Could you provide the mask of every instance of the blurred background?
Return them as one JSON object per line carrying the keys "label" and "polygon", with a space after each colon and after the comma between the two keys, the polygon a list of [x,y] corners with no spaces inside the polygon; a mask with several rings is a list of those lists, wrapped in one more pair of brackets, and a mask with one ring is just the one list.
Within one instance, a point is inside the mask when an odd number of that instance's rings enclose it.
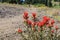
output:
{"label": "blurred background", "polygon": [[43,6],[44,5],[49,7],[53,7],[60,6],[60,0],[0,0],[0,2],[4,3],[5,2],[10,3],[14,4],[12,3],[19,4],[31,4],[34,5],[32,4],[36,5],[39,4],[37,5],[42,5]]}

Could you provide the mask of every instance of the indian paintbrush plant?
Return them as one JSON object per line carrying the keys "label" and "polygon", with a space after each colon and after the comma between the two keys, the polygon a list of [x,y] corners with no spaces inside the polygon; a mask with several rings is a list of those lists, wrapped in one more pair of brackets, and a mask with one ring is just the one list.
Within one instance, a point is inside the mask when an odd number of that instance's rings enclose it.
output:
{"label": "indian paintbrush plant", "polygon": [[[32,13],[32,20],[29,20],[29,16],[27,11],[25,11],[23,15],[24,23],[24,24],[26,28],[25,32],[20,29],[18,29],[18,33],[22,35],[20,36],[22,36],[24,40],[57,40],[57,36],[58,32],[57,34],[59,28],[57,27],[59,26],[54,26],[55,22],[54,20],[47,16],[44,16],[42,19],[42,20],[37,21],[36,18],[37,20],[37,16],[35,12]],[[25,34],[25,35],[24,36],[24,34]]]}

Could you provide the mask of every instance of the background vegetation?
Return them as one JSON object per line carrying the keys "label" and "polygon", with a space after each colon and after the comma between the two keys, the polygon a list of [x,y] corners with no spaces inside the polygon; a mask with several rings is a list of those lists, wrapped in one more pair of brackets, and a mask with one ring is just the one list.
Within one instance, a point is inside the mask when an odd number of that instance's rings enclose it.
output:
{"label": "background vegetation", "polygon": [[[53,6],[57,6],[55,5],[59,6],[60,4],[60,0],[0,0],[0,2],[6,2],[11,3],[22,4],[22,3],[29,4],[43,4],[50,7]],[[23,3],[23,1],[24,1],[24,2]]]}

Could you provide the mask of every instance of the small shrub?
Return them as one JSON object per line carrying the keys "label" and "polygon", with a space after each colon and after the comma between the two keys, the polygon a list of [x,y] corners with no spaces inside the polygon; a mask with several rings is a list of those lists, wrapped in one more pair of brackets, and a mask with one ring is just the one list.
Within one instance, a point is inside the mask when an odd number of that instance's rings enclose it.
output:
{"label": "small shrub", "polygon": [[57,40],[58,28],[59,30],[58,26],[54,26],[55,21],[52,19],[46,16],[44,16],[42,20],[38,21],[37,19],[36,21],[37,17],[36,13],[32,13],[32,20],[29,20],[28,12],[24,12],[23,16],[24,20],[24,25],[25,23],[26,28],[25,32],[19,29],[18,31],[19,35],[20,33],[22,37],[24,40]]}

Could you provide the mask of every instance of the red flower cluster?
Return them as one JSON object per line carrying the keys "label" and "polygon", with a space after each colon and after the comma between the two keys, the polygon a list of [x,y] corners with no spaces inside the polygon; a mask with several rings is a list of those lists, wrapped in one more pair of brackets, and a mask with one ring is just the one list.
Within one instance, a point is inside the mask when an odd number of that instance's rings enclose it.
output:
{"label": "red flower cluster", "polygon": [[[43,20],[41,21],[33,21],[33,22],[30,20],[28,20],[29,16],[28,17],[28,12],[24,12],[24,15],[23,16],[25,20],[28,25],[33,26],[31,27],[34,31],[35,29],[35,25],[39,26],[38,27],[38,29],[39,31],[41,27],[42,28],[46,29],[42,26],[48,26],[48,28],[50,28],[54,26],[52,25],[56,22],[55,21],[50,19],[49,17],[45,16],[43,16]],[[36,13],[33,12],[32,15],[32,16],[35,20],[36,17]],[[58,29],[57,25],[56,27],[55,27],[57,31]],[[53,34],[53,29],[52,32]]]}
{"label": "red flower cluster", "polygon": [[50,19],[49,17],[45,16],[43,18],[43,22],[44,20],[46,24]]}
{"label": "red flower cluster", "polygon": [[28,13],[29,12],[24,12],[23,18],[26,19],[28,19],[29,18]]}
{"label": "red flower cluster", "polygon": [[41,27],[48,23],[50,19],[51,18],[49,18],[46,16],[44,16],[42,21],[38,23],[38,26]]}

